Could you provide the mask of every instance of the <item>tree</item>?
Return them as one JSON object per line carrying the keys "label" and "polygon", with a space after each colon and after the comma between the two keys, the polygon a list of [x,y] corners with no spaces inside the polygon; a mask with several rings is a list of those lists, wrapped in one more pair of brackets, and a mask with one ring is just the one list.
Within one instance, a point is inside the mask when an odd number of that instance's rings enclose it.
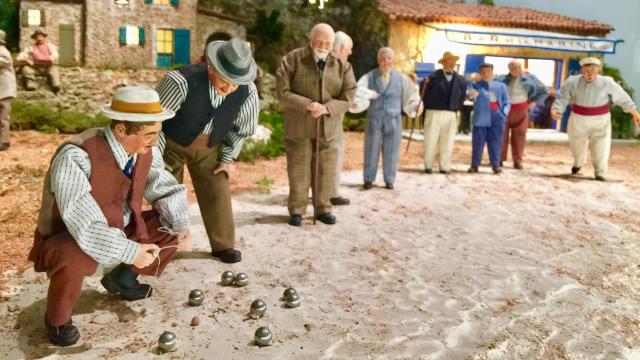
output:
{"label": "tree", "polygon": [[495,0],[478,0],[478,4],[482,5],[495,6],[494,1]]}
{"label": "tree", "polygon": [[17,0],[0,0],[0,28],[6,32],[7,38],[7,48],[12,51],[17,52],[19,35],[19,5]]}

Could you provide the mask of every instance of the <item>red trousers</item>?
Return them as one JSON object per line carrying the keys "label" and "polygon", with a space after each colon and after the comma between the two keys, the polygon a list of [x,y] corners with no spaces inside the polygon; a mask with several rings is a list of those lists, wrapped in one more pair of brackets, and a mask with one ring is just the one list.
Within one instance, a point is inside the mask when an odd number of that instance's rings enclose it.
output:
{"label": "red trousers", "polygon": [[[50,283],[48,291],[46,312],[49,323],[54,326],[62,325],[70,319],[73,308],[79,298],[84,277],[94,274],[97,268],[98,263],[80,249],[75,240],[66,230],[45,240],[37,234],[30,256],[30,260],[34,261],[35,270],[39,272],[46,271],[50,279]],[[157,230],[161,226],[158,213],[152,210],[142,213],[150,238],[141,241],[130,237],[130,239],[144,244],[155,244],[160,248],[177,244],[177,237]],[[145,268],[137,268],[131,264],[130,269],[138,274],[149,275],[161,274],[168,263],[174,256],[177,248],[173,247],[160,251],[160,267],[156,261]],[[132,230],[129,226],[124,230],[128,237],[131,236]]]}
{"label": "red trousers", "polygon": [[502,150],[502,160],[506,161],[510,141],[511,143],[512,158],[515,163],[521,163],[523,159],[523,156],[526,139],[526,135],[529,121],[528,116],[528,108],[520,109],[514,109],[512,108],[507,118],[504,133],[504,140]]}

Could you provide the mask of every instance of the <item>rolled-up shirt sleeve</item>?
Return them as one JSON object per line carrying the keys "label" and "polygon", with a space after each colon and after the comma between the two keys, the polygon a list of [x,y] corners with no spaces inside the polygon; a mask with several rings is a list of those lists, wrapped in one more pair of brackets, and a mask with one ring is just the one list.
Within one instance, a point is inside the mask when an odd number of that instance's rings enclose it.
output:
{"label": "rolled-up shirt sleeve", "polygon": [[621,107],[627,113],[636,107],[634,102],[621,85],[617,83],[614,79],[609,77],[607,79],[608,91],[611,97],[612,102],[617,105]]}
{"label": "rolled-up shirt sleeve", "polygon": [[161,151],[158,147],[153,147],[152,152],[153,158],[144,193],[145,200],[159,213],[162,225],[171,229],[176,232],[188,228],[190,224],[190,211],[187,199],[185,185],[178,184],[175,178],[165,169]]}
{"label": "rolled-up shirt sleeve", "polygon": [[81,250],[99,263],[107,265],[121,262],[132,264],[139,250],[139,244],[127,238],[122,230],[109,226],[107,220],[99,206],[90,193],[92,189],[89,180],[91,165],[88,155],[81,149],[73,145],[67,145],[55,156],[51,167],[50,186],[62,218],[70,234],[76,241]]}
{"label": "rolled-up shirt sleeve", "polygon": [[573,93],[575,85],[572,81],[567,81],[561,88],[558,92],[555,100],[552,106],[552,109],[558,111],[559,113],[563,113],[568,105],[570,105],[571,100],[573,96]]}
{"label": "rolled-up shirt sleeve", "polygon": [[226,141],[222,144],[220,154],[220,161],[227,163],[231,163],[239,154],[246,139],[254,134],[256,130],[259,113],[259,98],[256,87],[252,82],[249,86],[249,95],[240,109],[238,116],[234,122],[233,126],[227,134]]}
{"label": "rolled-up shirt sleeve", "polygon": [[403,74],[402,77],[403,99],[402,100],[403,104],[402,105],[403,110],[408,116],[413,117],[417,116],[418,112],[416,111],[421,103],[421,100],[417,90],[412,80],[407,76]]}

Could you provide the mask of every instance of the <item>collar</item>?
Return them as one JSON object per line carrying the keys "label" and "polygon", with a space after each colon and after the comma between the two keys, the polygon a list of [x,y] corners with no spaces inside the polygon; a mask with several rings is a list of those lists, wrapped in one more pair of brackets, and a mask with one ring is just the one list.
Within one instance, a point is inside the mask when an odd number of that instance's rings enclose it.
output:
{"label": "collar", "polygon": [[135,163],[137,156],[137,154],[128,155],[126,151],[117,139],[110,126],[108,124],[104,129],[104,135],[113,153],[117,163],[121,170],[125,170],[124,169],[128,160],[133,157]]}

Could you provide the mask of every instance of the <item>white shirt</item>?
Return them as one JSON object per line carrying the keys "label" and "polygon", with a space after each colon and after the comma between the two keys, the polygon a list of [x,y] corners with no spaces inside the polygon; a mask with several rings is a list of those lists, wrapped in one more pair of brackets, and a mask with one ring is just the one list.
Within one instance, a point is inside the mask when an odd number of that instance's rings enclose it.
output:
{"label": "white shirt", "polygon": [[521,78],[512,79],[509,85],[508,89],[512,104],[516,104],[524,102],[528,102],[528,95],[526,91],[522,85]]}
{"label": "white shirt", "polygon": [[[413,81],[407,76],[403,74],[400,74],[402,78],[402,86],[403,92],[402,107],[403,111],[411,117],[415,117],[422,113],[422,105],[419,93]],[[365,74],[358,80],[357,85],[356,93],[354,97],[354,103],[362,105],[358,107],[364,107],[361,112],[369,106],[370,100],[374,99],[378,96],[377,92],[369,89],[368,79],[369,75]],[[416,114],[416,109],[420,104],[420,108]]]}
{"label": "white shirt", "polygon": [[562,113],[568,105],[574,104],[586,107],[595,107],[609,104],[610,101],[617,105],[621,106],[626,113],[635,108],[635,104],[631,98],[624,90],[613,78],[606,76],[598,75],[596,79],[589,83],[584,78],[581,74],[568,77],[558,94],[552,108]]}

